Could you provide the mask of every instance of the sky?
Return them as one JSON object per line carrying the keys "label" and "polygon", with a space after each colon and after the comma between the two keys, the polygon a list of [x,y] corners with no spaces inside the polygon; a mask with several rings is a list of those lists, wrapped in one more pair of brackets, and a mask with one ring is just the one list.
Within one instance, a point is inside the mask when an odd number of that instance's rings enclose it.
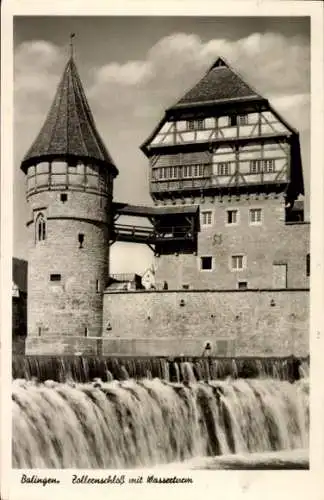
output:
{"label": "sky", "polygon": [[[299,130],[306,194],[306,211],[309,211],[310,157],[310,26],[307,18],[283,17],[279,18],[227,17],[95,17],[32,16],[14,18],[14,256],[27,259],[25,176],[20,170],[20,163],[39,131],[48,111],[69,55],[69,33],[75,33],[74,43],[75,59],[82,82],[100,134],[119,170],[114,186],[114,200],[137,204],[152,204],[149,194],[148,177],[148,160],[139,148],[155,127],[167,108],[173,104],[202,77],[218,56],[225,58],[258,93],[269,99],[272,106],[294,127]],[[134,272],[142,274],[154,259],[151,250],[144,245],[116,243],[111,247],[111,273]]]}

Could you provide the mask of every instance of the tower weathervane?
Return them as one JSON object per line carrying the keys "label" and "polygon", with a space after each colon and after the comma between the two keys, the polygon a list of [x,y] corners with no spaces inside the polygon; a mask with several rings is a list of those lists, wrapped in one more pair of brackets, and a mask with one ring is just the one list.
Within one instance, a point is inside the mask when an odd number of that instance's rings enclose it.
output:
{"label": "tower weathervane", "polygon": [[75,33],[71,33],[70,36],[70,55],[72,59],[74,54],[73,38],[75,37]]}

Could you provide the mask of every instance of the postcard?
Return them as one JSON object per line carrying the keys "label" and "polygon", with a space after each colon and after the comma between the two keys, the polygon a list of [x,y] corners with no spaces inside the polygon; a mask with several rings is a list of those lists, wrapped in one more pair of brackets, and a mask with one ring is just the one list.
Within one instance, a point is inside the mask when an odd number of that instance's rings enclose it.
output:
{"label": "postcard", "polygon": [[31,0],[3,4],[2,44],[1,293],[2,469],[1,496],[4,500],[88,497],[164,496],[193,498],[205,492],[225,498],[320,497],[323,460],[322,316],[323,302],[323,4],[311,1],[147,2],[38,3]]}

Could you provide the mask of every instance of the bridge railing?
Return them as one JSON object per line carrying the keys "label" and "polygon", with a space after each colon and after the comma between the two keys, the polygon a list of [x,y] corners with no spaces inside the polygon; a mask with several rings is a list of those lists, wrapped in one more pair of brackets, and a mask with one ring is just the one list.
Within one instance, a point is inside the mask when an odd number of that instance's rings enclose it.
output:
{"label": "bridge railing", "polygon": [[124,235],[137,237],[144,238],[156,239],[163,238],[161,239],[170,238],[191,238],[193,235],[189,227],[183,226],[173,226],[158,228],[151,228],[143,226],[134,225],[116,224],[114,228],[115,235]]}

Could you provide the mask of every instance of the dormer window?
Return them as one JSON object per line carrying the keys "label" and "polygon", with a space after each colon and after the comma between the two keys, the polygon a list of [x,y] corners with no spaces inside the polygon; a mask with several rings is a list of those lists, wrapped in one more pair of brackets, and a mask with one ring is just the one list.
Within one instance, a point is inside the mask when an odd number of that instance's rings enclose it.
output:
{"label": "dormer window", "polygon": [[248,125],[248,115],[246,114],[242,114],[244,115],[238,115],[237,120],[238,124],[241,125]]}
{"label": "dormer window", "polygon": [[197,125],[197,130],[201,130],[204,129],[204,121],[203,119],[199,119],[199,121],[198,119],[196,123]]}
{"label": "dormer window", "polygon": [[229,116],[229,121],[228,125],[231,127],[232,127],[237,125],[237,115],[233,115]]}
{"label": "dormer window", "polygon": [[37,217],[36,222],[36,241],[42,241],[46,239],[46,221],[44,216],[41,212]]}
{"label": "dormer window", "polygon": [[238,125],[247,125],[248,123],[248,116],[247,114],[243,114],[241,115],[233,115],[229,116],[229,123],[228,125],[232,127]]}
{"label": "dormer window", "polygon": [[186,123],[187,130],[190,131],[194,131],[195,129],[195,124],[194,120],[188,120]]}
{"label": "dormer window", "polygon": [[200,130],[204,129],[204,119],[198,119],[196,120],[187,120],[187,130],[189,131]]}

